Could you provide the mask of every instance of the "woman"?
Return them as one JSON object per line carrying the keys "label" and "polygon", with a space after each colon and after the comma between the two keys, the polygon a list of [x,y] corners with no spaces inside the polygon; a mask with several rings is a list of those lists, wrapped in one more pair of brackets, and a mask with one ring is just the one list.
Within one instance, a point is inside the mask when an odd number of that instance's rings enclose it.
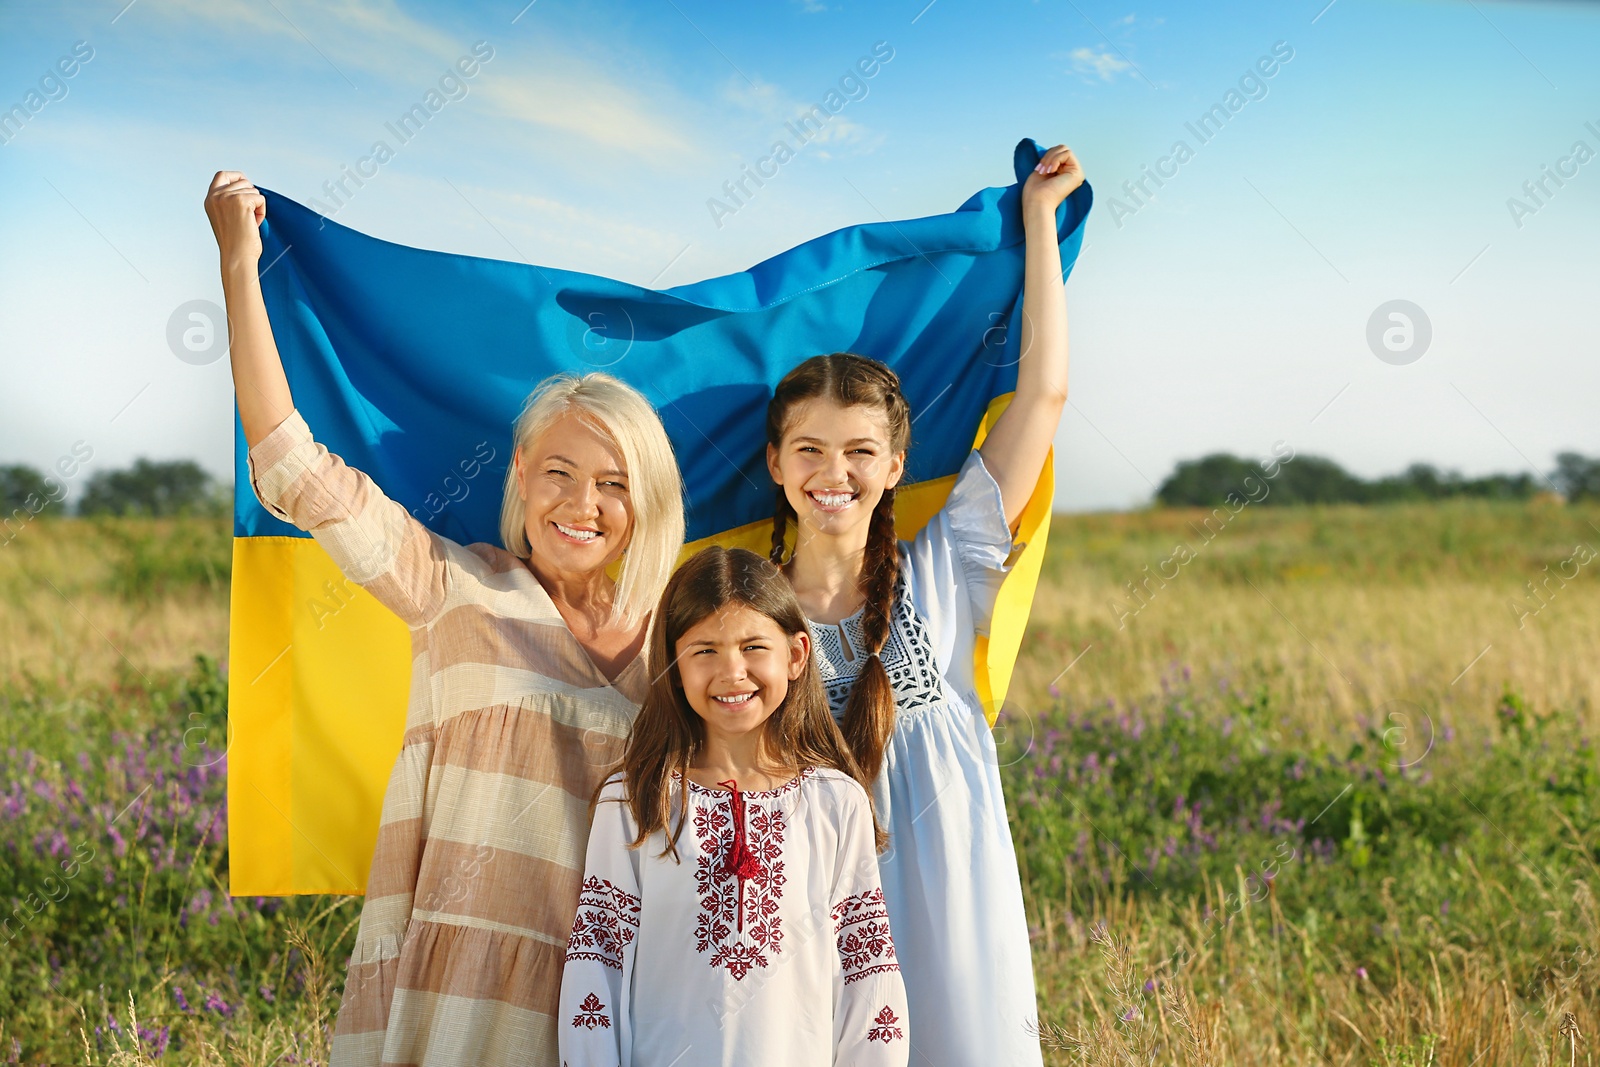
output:
{"label": "woman", "polygon": [[[456,544],[428,530],[373,483],[316,442],[296,409],[267,317],[257,273],[266,200],[242,174],[223,171],[213,177],[205,205],[219,246],[239,416],[247,443],[252,487],[268,512],[311,533],[345,573],[408,623],[413,645],[412,683],[403,744],[387,788],[366,896],[333,1040],[332,1067],[386,1064],[557,1064],[555,1020],[564,954],[576,911],[589,825],[588,804],[620,749],[649,683],[643,654],[649,613],[668,578],[684,534],[682,486],[669,441],[654,410],[637,392],[608,375],[557,376],[533,391],[515,423],[513,461],[507,472],[499,546]],[[620,561],[616,582],[606,572]]]}

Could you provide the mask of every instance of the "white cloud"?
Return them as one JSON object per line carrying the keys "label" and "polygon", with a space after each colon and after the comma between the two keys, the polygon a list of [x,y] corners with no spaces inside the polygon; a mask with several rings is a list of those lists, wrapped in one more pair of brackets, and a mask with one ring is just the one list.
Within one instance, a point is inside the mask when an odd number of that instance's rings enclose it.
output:
{"label": "white cloud", "polygon": [[1119,73],[1133,69],[1133,65],[1128,61],[1104,49],[1097,52],[1087,47],[1081,47],[1072,51],[1069,56],[1073,62],[1073,69],[1083,75],[1095,74],[1103,81],[1111,81]]}
{"label": "white cloud", "polygon": [[[830,90],[839,91],[837,85],[830,84],[820,89],[810,101],[787,94],[782,88],[758,79],[752,82],[741,78],[730,78],[723,88],[722,99],[766,124],[773,136],[790,139],[784,123],[798,120],[803,116],[812,116],[812,129],[818,122],[814,110]],[[846,98],[845,110],[830,116],[827,108],[822,108],[823,115],[829,115],[820,132],[811,135],[810,140],[819,143],[831,143],[835,149],[849,148],[859,154],[874,151],[883,141],[883,136],[849,117],[849,110],[862,107],[871,94],[871,81],[861,81],[867,88],[867,96],[854,100]],[[829,152],[818,151],[820,157],[829,159]]]}
{"label": "white cloud", "polygon": [[627,88],[580,70],[523,70],[494,71],[490,66],[473,92],[498,113],[520,123],[556,129],[614,148],[684,156],[700,151],[674,115]]}
{"label": "white cloud", "polygon": [[[315,3],[278,0],[271,6],[219,4],[212,0],[172,0],[154,9],[188,24],[203,23],[235,40],[246,38],[257,57],[269,49],[273,59],[300,67],[330,67],[365,90],[374,79],[385,89],[421,94],[475,43],[409,15],[392,0],[337,0]],[[504,118],[534,127],[554,128],[609,147],[629,147],[678,155],[698,150],[670,106],[675,94],[665,85],[646,88],[618,80],[604,64],[578,57],[551,41],[537,65],[509,62],[499,55],[513,50],[515,41],[487,39],[497,57],[483,65],[470,90]]]}
{"label": "white cloud", "polygon": [[220,4],[210,0],[166,0],[144,13],[144,18],[165,17],[189,26],[206,24],[235,41],[246,41],[258,53],[270,49],[274,60],[291,59],[303,65],[327,65],[347,76],[365,74],[385,81],[407,83],[436,64],[449,65],[471,44],[406,14],[391,0],[333,0],[327,4],[276,0],[272,5]]}

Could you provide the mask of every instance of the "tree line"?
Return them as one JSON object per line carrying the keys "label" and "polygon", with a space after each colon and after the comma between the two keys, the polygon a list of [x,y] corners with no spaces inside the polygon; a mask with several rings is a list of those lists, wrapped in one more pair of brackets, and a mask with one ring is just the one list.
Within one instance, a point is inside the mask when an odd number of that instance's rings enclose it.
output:
{"label": "tree line", "polygon": [[[1423,463],[1413,464],[1398,474],[1365,481],[1327,458],[1304,455],[1270,465],[1276,472],[1268,475],[1261,464],[1226,453],[1214,453],[1195,460],[1181,461],[1156,491],[1156,502],[1166,506],[1216,506],[1226,503],[1230,494],[1268,504],[1417,502],[1459,498],[1526,500],[1552,485],[1569,501],[1600,500],[1600,460],[1565,451],[1556,457],[1556,468],[1546,475],[1496,473],[1473,479]],[[231,507],[232,485],[217,482],[192,460],[156,461],[140,458],[129,469],[94,472],[72,511],[79,515],[139,515],[156,517],[189,514],[226,514]],[[0,518],[31,518],[50,508],[64,514],[65,485],[26,465],[0,465]]]}
{"label": "tree line", "polygon": [[[192,460],[156,461],[140,458],[129,469],[97,471],[86,480],[85,491],[71,510],[80,515],[139,515],[156,517],[191,514],[220,515],[231,510],[232,483],[220,484]],[[25,520],[45,512],[67,513],[65,483],[26,465],[0,465],[0,521]]]}
{"label": "tree line", "polygon": [[1367,481],[1347,471],[1331,459],[1304,455],[1266,465],[1220,452],[1179,463],[1156,491],[1156,502],[1166,506],[1215,506],[1225,504],[1231,495],[1265,504],[1300,504],[1424,502],[1458,498],[1525,500],[1552,487],[1570,502],[1600,500],[1600,459],[1586,457],[1573,451],[1558,454],[1555,469],[1543,477],[1528,472],[1467,478],[1454,471],[1442,471],[1430,464],[1416,462],[1400,473]]}

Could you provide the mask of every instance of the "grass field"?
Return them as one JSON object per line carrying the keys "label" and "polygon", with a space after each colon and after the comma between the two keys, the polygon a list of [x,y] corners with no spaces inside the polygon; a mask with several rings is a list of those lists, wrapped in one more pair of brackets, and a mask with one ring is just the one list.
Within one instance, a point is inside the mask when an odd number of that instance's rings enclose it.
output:
{"label": "grass field", "polygon": [[[1247,509],[1234,516],[1175,511],[1058,517],[1023,657],[997,734],[1031,921],[1049,1063],[1600,1064],[1600,766],[1594,743],[1600,683],[1600,508],[1468,502],[1421,506]],[[223,522],[36,520],[0,550],[0,698],[6,731],[0,797],[0,901],[10,916],[0,932],[0,1062],[323,1063],[359,898],[227,898],[223,739],[229,538]]]}

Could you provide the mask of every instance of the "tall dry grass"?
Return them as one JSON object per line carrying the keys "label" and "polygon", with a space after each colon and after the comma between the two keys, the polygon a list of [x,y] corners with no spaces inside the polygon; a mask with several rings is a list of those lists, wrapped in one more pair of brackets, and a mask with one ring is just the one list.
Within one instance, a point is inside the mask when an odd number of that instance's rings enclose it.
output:
{"label": "tall dry grass", "polygon": [[0,549],[0,678],[69,696],[111,685],[126,674],[139,677],[187,667],[197,652],[225,659],[228,639],[228,585],[231,569],[231,529],[227,519],[91,519],[41,517],[20,528]]}
{"label": "tall dry grass", "polygon": [[[1272,719],[1262,736],[1337,747],[1398,712],[1410,729],[1491,738],[1508,688],[1536,709],[1566,709],[1592,737],[1600,688],[1600,560],[1554,582],[1577,545],[1600,547],[1600,509],[1462,502],[1428,506],[1247,509],[1204,538],[1201,511],[1059,516],[1007,710],[1035,731],[1111,698],[1121,709],[1179,701],[1201,719],[1226,715],[1259,691]],[[1033,839],[1018,837],[1048,1063],[1238,1065],[1304,1063],[1408,1065],[1599,1064],[1600,1011],[1600,853],[1594,828],[1530,801],[1538,825],[1518,826],[1496,856],[1464,854],[1459,895],[1482,920],[1466,931],[1420,911],[1402,873],[1349,871],[1351,899],[1382,900],[1385,913],[1374,918],[1283,906],[1276,886],[1260,903],[1241,908],[1248,860],[1188,892],[1152,891],[1122,859],[1091,849],[1082,865],[1052,871]],[[0,549],[0,674],[6,686],[54,699],[118,693],[121,683],[186,669],[196,653],[226,656],[229,531],[225,520],[91,522],[41,518]],[[255,1000],[228,1018],[174,1009],[169,976],[131,994],[105,991],[81,1013],[84,1063],[321,1063],[343,972],[333,950],[346,941],[358,902],[340,898],[283,932],[303,993],[272,1010]],[[158,1016],[175,1021],[173,1046],[157,1058],[138,1028]],[[82,715],[92,702],[38,699],[29,714]],[[1518,860],[1519,842],[1547,847],[1541,859]],[[1180,542],[1193,557],[1158,576]],[[104,743],[92,722],[81,730],[85,750]],[[1541,959],[1532,944],[1579,946]],[[1364,944],[1349,932],[1368,920],[1377,928]],[[1452,765],[1434,762],[1445,798]],[[1600,795],[1567,810],[1600,812]],[[0,1060],[12,1036],[0,1020]],[[1539,783],[1507,781],[1509,792]]]}
{"label": "tall dry grass", "polygon": [[[1572,707],[1592,729],[1600,702],[1600,672],[1593,663],[1600,644],[1600,561],[1561,568],[1580,544],[1600,553],[1600,508],[1458,502],[1433,506],[1245,509],[1204,541],[1203,510],[1181,509],[1110,515],[1056,516],[1050,550],[1010,698],[1019,711],[1049,708],[1057,694],[1080,701],[1160,693],[1175,669],[1187,667],[1201,687],[1271,685],[1297,725],[1328,736],[1406,705],[1441,711],[1444,723],[1483,725],[1506,684],[1539,707]],[[1193,553],[1187,563],[1173,559],[1180,543]]]}

